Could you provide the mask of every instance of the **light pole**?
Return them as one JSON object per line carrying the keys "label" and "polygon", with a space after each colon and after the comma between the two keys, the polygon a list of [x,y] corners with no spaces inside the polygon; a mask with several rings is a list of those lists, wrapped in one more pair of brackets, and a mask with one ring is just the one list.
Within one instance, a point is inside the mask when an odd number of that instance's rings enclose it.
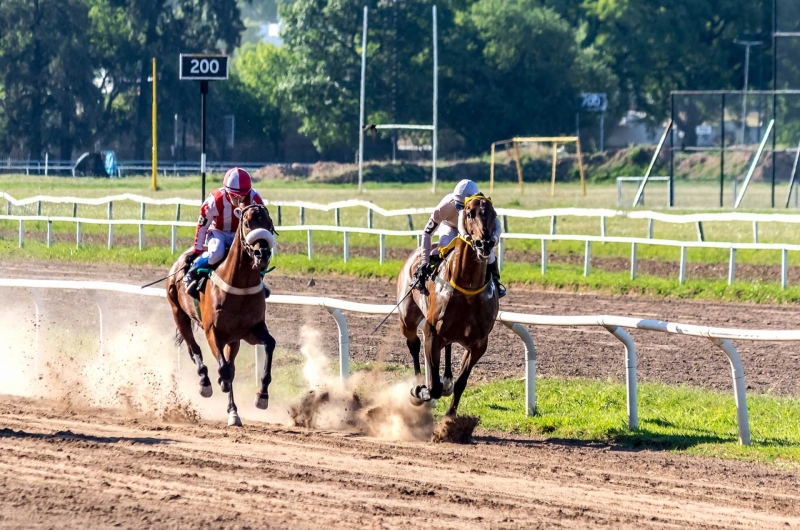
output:
{"label": "light pole", "polygon": [[749,68],[750,48],[753,46],[758,46],[764,43],[761,41],[751,41],[739,39],[735,39],[733,43],[745,46],[745,58],[744,77],[743,100],[742,132],[742,144],[745,143],[747,111],[747,96],[749,73]]}

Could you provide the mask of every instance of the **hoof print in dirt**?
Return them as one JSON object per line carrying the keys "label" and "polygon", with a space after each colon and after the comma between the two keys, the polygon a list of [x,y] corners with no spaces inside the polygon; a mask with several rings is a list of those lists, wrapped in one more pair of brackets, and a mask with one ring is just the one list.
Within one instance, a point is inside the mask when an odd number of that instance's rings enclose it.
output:
{"label": "hoof print in dirt", "polygon": [[446,416],[436,428],[431,437],[431,441],[437,443],[452,443],[467,444],[472,442],[472,435],[474,430],[480,422],[480,418],[473,416],[463,416],[459,415],[454,418]]}

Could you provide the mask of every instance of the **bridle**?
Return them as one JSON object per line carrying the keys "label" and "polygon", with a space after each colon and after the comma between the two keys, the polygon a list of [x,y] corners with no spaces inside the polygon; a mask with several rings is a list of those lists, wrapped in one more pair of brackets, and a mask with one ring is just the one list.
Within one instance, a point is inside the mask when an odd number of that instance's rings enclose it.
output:
{"label": "bridle", "polygon": [[[467,240],[460,236],[470,246],[472,246],[476,253],[480,258],[485,259],[482,255],[485,250],[485,246],[489,246],[488,251],[490,251],[493,246],[493,242],[491,239],[487,240],[482,238],[480,239],[475,239]],[[475,200],[486,200],[493,208],[493,202],[491,198],[480,193],[466,198],[464,202],[464,206],[465,210],[470,201]],[[494,227],[484,227],[485,232],[488,228],[490,234],[493,232]],[[464,229],[466,233],[466,225]]]}
{"label": "bridle", "polygon": [[264,257],[265,250],[271,253],[271,249],[255,248],[248,242],[244,230],[244,216],[245,212],[255,209],[263,209],[268,216],[268,211],[264,205],[258,204],[252,204],[240,210],[240,220],[237,235],[240,243],[243,247],[250,258],[255,261],[261,261]]}

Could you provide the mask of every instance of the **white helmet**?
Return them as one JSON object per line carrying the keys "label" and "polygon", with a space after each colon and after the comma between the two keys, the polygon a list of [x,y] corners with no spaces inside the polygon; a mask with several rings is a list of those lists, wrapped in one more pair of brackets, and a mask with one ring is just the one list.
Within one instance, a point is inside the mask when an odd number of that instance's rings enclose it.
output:
{"label": "white helmet", "polygon": [[453,193],[455,201],[462,205],[467,197],[473,196],[479,193],[478,186],[473,181],[466,179],[459,181],[455,187]]}

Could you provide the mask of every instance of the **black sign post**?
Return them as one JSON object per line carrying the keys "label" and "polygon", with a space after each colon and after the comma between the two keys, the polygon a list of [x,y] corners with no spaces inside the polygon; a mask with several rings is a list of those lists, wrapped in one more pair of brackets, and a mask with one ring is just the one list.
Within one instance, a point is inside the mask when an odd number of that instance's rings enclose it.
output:
{"label": "black sign post", "polygon": [[228,57],[224,55],[194,54],[180,54],[180,80],[200,80],[201,105],[201,201],[206,199],[206,98],[209,88],[208,82],[212,80],[228,80]]}
{"label": "black sign post", "polygon": [[604,116],[607,109],[608,102],[606,93],[582,93],[578,98],[577,105],[578,109],[576,113],[576,135],[580,137],[580,112],[600,112],[600,143],[599,147],[600,151],[604,151]]}

